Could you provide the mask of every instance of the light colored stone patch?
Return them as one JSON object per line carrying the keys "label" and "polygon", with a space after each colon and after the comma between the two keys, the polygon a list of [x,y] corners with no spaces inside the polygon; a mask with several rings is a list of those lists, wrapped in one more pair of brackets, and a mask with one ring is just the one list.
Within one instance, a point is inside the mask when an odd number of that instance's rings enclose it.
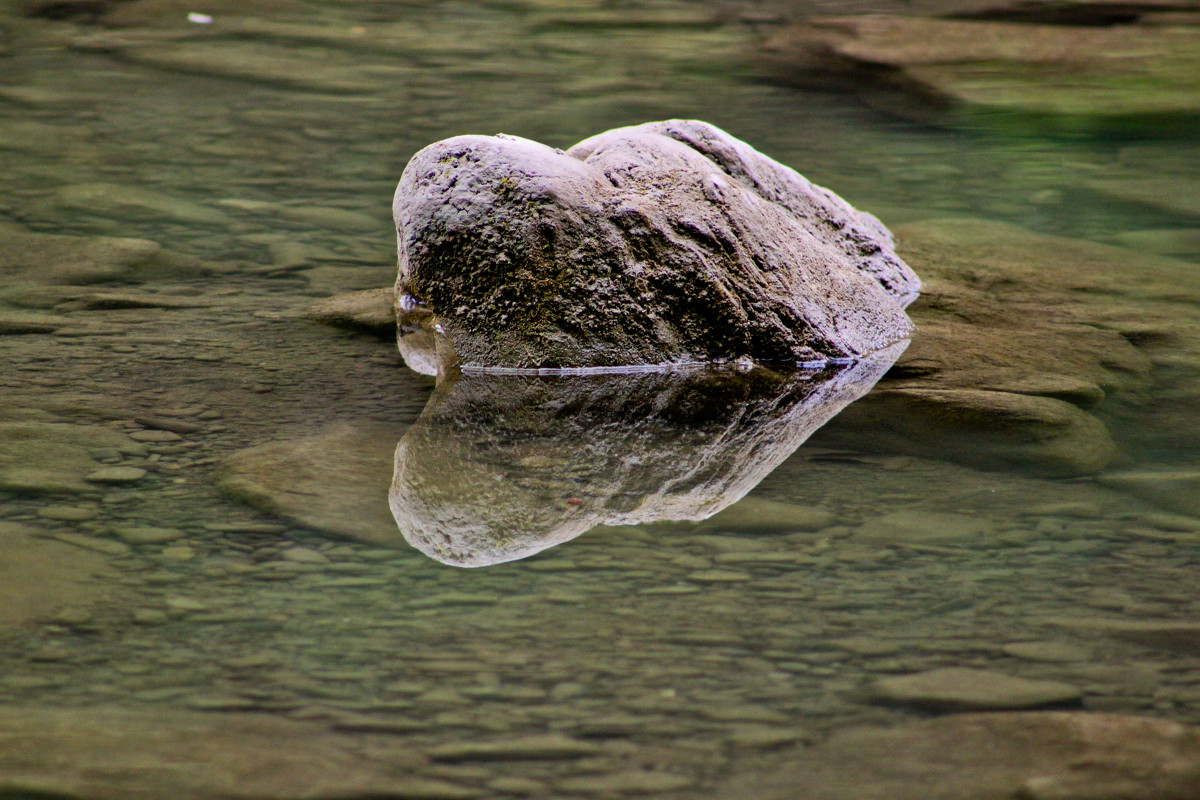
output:
{"label": "light colored stone patch", "polygon": [[1003,647],[1003,652],[1009,655],[1030,661],[1047,662],[1085,662],[1091,659],[1092,653],[1089,649],[1061,642],[1051,641],[1015,642]]}
{"label": "light colored stone patch", "polygon": [[747,496],[702,523],[702,528],[719,528],[754,533],[777,533],[801,531],[817,531],[835,524],[836,516],[827,510],[752,496]]}
{"label": "light colored stone patch", "polygon": [[1061,616],[1041,619],[1037,622],[1064,628],[1087,635],[1099,635],[1133,642],[1146,647],[1200,657],[1200,623],[1189,620],[1155,620],[1117,619],[1101,617],[1077,617]]}
{"label": "light colored stone patch", "polygon": [[[100,466],[91,456],[90,450],[137,446],[134,442],[121,432],[97,426],[34,422],[9,422],[0,424],[0,489],[22,493],[84,493],[96,491],[96,487],[87,483]],[[134,469],[126,466],[106,469]]]}
{"label": "light colored stone patch", "polygon": [[994,528],[989,520],[961,514],[918,510],[897,511],[867,520],[855,531],[854,538],[878,544],[889,544],[959,542],[977,543]]}
{"label": "light colored stone patch", "polygon": [[117,602],[124,591],[116,583],[117,574],[109,567],[105,556],[61,542],[43,538],[41,529],[20,523],[0,521],[0,634],[10,633],[35,621],[52,618],[63,609],[89,609],[106,601]]}
{"label": "light colored stone patch", "polygon": [[473,800],[485,794],[471,787],[414,774],[417,759],[395,746],[373,747],[365,754],[361,736],[332,733],[324,726],[253,713],[191,712],[112,707],[56,708],[9,706],[0,709],[0,793],[13,796],[69,797],[73,800],[222,800],[233,797],[249,800],[335,800],[352,797],[408,797],[441,800]]}
{"label": "light colored stone patch", "polygon": [[1029,680],[992,671],[962,668],[943,668],[920,673],[879,679],[872,686],[876,701],[941,711],[1006,710],[1028,709],[1077,702],[1082,698],[1082,692],[1078,687],[1055,681]]}
{"label": "light colored stone patch", "polygon": [[1170,721],[1143,717],[1079,712],[1023,712],[1015,713],[960,714],[890,727],[856,727],[841,731],[815,747],[781,753],[751,773],[732,779],[714,795],[732,800],[952,800],[1194,800],[1200,781],[1200,730]]}
{"label": "light colored stone patch", "polygon": [[[0,222],[0,275],[13,283],[4,290],[4,298],[17,294],[36,295],[45,285],[84,284],[118,280],[143,280],[156,277],[188,277],[206,273],[210,269],[195,259],[166,251],[158,244],[147,240],[109,237],[83,237],[36,233],[16,225]],[[34,307],[49,307],[35,300],[30,301]],[[48,300],[52,305],[64,298]]]}
{"label": "light colored stone patch", "polygon": [[343,94],[358,94],[384,91],[405,85],[416,77],[414,68],[402,63],[363,64],[361,59],[324,48],[289,46],[258,41],[242,41],[230,39],[209,39],[126,47],[119,50],[120,57],[131,62],[170,71],[204,75],[307,91]]}
{"label": "light colored stone patch", "polygon": [[458,742],[436,746],[428,751],[427,755],[435,761],[454,762],[544,760],[574,759],[597,754],[601,749],[595,744],[559,734],[543,734],[491,740]]}
{"label": "light colored stone patch", "polygon": [[200,225],[222,225],[228,222],[228,216],[216,208],[140,186],[106,183],[81,183],[63,186],[56,191],[51,202],[57,208],[86,213],[101,217],[121,219],[158,220]]}
{"label": "light colored stone patch", "polygon": [[121,540],[129,544],[159,544],[178,540],[185,537],[184,532],[174,528],[138,525],[139,526],[119,526],[113,528],[113,533]]}
{"label": "light colored stone patch", "polygon": [[70,320],[65,317],[56,315],[31,313],[22,311],[10,311],[0,308],[0,335],[12,335],[46,333],[52,332],[69,324]]}
{"label": "light colored stone patch", "polygon": [[1169,510],[1200,519],[1200,468],[1189,468],[1167,469],[1156,468],[1150,469],[1103,474],[1096,479],[1103,485],[1141,497]]}
{"label": "light colored stone patch", "polygon": [[308,316],[318,321],[338,326],[365,330],[382,335],[396,332],[396,312],[393,305],[395,296],[394,290],[389,287],[380,289],[371,289],[335,295],[315,302],[309,307]]}
{"label": "light colored stone patch", "polygon": [[255,506],[311,529],[372,544],[401,546],[404,542],[388,509],[388,488],[392,473],[392,457],[399,435],[391,426],[379,426],[370,430],[341,426],[319,435],[275,442],[242,450],[227,458],[220,468],[220,486],[224,491]]}
{"label": "light colored stone patch", "polygon": [[135,483],[139,481],[147,475],[147,470],[138,467],[124,466],[115,466],[111,467],[102,467],[88,473],[85,477],[89,482],[100,484],[115,484],[119,485]]}

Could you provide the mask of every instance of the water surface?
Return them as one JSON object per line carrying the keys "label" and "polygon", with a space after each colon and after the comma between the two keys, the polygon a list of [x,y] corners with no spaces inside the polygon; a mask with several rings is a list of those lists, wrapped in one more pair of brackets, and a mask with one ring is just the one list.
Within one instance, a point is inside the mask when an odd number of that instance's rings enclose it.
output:
{"label": "water surface", "polygon": [[[413,3],[364,5],[331,1],[267,4],[254,15],[214,11],[211,25],[181,22],[178,5],[122,28],[6,15],[0,109],[0,211],[24,232],[152,240],[175,255],[113,283],[50,281],[28,265],[2,273],[5,328],[34,330],[0,336],[0,425],[4,425],[0,533],[15,541],[5,604],[38,597],[37,608],[0,617],[0,688],[9,704],[73,710],[99,706],[155,712],[253,712],[326,725],[368,745],[427,755],[454,743],[554,733],[588,745],[578,752],[549,747],[520,762],[414,756],[412,774],[490,796],[604,796],[622,790],[698,798],[770,754],[856,724],[904,722],[927,712],[874,696],[875,679],[957,665],[1077,687],[1075,705],[1200,723],[1196,579],[1200,558],[1200,509],[1186,483],[1104,482],[1091,473],[1046,478],[1034,465],[969,458],[996,438],[968,432],[944,453],[879,437],[896,405],[850,406],[725,514],[708,521],[600,528],[526,559],[466,571],[372,538],[386,512],[392,451],[434,393],[433,380],[406,370],[393,341],[308,321],[308,304],[332,293],[390,285],[395,273],[389,198],[408,156],[431,141],[456,134],[510,132],[562,147],[609,127],[672,117],[708,119],[894,226],[947,216],[981,218],[1095,243],[1171,249],[1169,281],[1195,287],[1200,248],[1177,244],[1200,227],[1193,215],[1139,199],[1127,186],[1196,188],[1195,142],[1062,138],[916,125],[865,107],[846,94],[803,91],[760,80],[750,57],[766,22],[696,4]],[[1181,317],[1175,339],[1159,337],[1138,379],[1077,402],[1108,428],[1117,454],[1099,473],[1195,472],[1200,363],[1182,342],[1195,341],[1194,315]],[[284,441],[275,451],[235,498],[221,488],[237,452]],[[560,441],[547,454],[524,442],[520,456],[558,480],[596,467],[567,461]],[[1105,193],[1093,177],[1119,173],[1127,191]],[[274,493],[281,470],[294,470],[291,497]]]}

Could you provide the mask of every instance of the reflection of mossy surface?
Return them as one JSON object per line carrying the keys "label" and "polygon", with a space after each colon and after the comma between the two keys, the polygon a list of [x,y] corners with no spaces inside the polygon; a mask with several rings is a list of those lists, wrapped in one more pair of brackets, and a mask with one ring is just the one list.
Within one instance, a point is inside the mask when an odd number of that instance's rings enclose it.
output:
{"label": "reflection of mossy surface", "polygon": [[731,367],[609,376],[451,375],[439,385],[422,415],[397,444],[391,499],[392,511],[405,538],[432,557],[459,566],[480,566],[524,557],[577,536],[599,524],[622,525],[658,520],[703,520],[742,497],[832,416],[871,387],[904,348],[898,344],[853,366],[819,372],[784,373],[758,368],[743,374]]}

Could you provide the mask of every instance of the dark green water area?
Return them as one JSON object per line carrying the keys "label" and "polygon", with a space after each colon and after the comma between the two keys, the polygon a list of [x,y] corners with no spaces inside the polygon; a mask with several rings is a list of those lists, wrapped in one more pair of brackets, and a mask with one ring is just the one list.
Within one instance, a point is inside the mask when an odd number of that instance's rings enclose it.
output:
{"label": "dark green water area", "polygon": [[[1076,4],[496,1],[0,2],[0,796],[19,798],[677,798],[1189,799],[1200,785],[1200,123],[1200,6],[1191,1]],[[408,157],[430,142],[462,133],[511,133],[561,148],[608,128],[670,118],[706,119],[882,219],[926,286],[909,310],[918,330],[905,352],[796,378],[769,371],[557,378],[468,376],[440,383],[406,368],[386,316],[397,257],[390,198]]]}

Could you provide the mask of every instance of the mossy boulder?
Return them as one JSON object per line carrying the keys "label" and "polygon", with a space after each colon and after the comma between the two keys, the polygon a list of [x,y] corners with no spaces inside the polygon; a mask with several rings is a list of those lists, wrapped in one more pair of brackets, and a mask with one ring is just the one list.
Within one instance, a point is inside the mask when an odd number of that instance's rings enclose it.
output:
{"label": "mossy boulder", "polygon": [[916,295],[920,282],[895,254],[890,235],[879,221],[718,129],[703,122],[674,120],[608,131],[563,151],[513,136],[461,136],[433,144],[413,156],[400,181],[393,201],[399,248],[398,305],[431,312],[465,366],[513,368],[582,367],[721,361],[747,357],[756,361],[782,364],[866,355],[907,336],[912,329],[903,309]]}

